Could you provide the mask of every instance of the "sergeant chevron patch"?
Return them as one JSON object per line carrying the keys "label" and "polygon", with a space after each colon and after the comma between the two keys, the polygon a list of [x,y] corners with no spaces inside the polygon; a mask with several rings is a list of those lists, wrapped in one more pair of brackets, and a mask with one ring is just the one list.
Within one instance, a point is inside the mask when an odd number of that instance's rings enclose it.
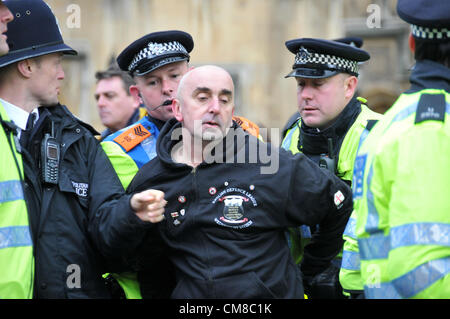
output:
{"label": "sergeant chevron patch", "polygon": [[139,144],[144,140],[152,134],[141,124],[133,126],[119,135],[114,139],[115,142],[122,146],[127,153],[129,151]]}

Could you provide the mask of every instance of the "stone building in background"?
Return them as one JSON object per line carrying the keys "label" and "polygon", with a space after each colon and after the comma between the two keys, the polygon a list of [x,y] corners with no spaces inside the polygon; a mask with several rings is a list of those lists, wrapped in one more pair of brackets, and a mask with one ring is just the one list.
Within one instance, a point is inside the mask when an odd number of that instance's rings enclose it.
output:
{"label": "stone building in background", "polygon": [[130,43],[142,35],[155,31],[177,29],[187,31],[193,36],[195,44],[191,57],[191,65],[216,64],[228,70],[235,79],[237,114],[247,117],[265,127],[282,127],[286,121],[296,110],[296,81],[283,78],[291,70],[294,56],[285,48],[284,41],[299,37],[318,37],[330,39],[346,36],[358,36],[364,39],[364,47],[372,56],[368,64],[362,66],[359,95],[369,99],[369,106],[380,112],[384,111],[405,88],[408,82],[408,70],[412,65],[412,58],[407,48],[408,26],[397,17],[395,9],[396,0],[172,0],[46,0],[56,14],[65,41],[79,52],[78,56],[64,59],[66,78],[61,97],[61,102],[68,105],[75,114],[99,130],[103,129],[98,115],[94,98],[95,72],[102,69]]}

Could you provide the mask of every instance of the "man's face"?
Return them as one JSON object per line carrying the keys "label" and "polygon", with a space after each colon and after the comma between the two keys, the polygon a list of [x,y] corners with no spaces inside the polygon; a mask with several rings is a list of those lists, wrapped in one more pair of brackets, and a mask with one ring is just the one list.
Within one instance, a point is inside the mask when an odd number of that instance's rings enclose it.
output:
{"label": "man's face", "polygon": [[126,126],[126,125],[134,112],[139,105],[139,101],[129,94],[125,89],[123,80],[118,76],[112,76],[114,77],[99,80],[97,84],[94,97],[96,98],[100,118],[104,126],[105,126],[114,132]]}
{"label": "man's face", "polygon": [[330,77],[319,79],[303,78],[297,77],[297,98],[299,111],[303,121],[307,125],[315,128],[324,129],[330,126],[346,106],[348,102],[348,97],[353,95],[353,91],[349,92],[350,87],[347,82],[351,76],[344,74],[338,74]]}
{"label": "man's face", "polygon": [[179,99],[175,100],[174,107],[175,118],[183,123],[183,127],[188,130],[192,137],[206,141],[221,139],[226,133],[231,126],[234,109],[234,87],[233,82],[229,74],[224,70],[220,68],[211,66],[206,66],[194,69],[189,73],[183,83],[179,93]]}
{"label": "man's face", "polygon": [[62,83],[61,83],[65,75],[62,66],[62,53],[52,53],[36,58],[30,59],[34,65],[34,71],[31,79],[30,92],[36,100],[39,106],[46,106],[58,104],[58,97]]}
{"label": "man's face", "polygon": [[8,8],[4,5],[2,1],[0,1],[0,52],[0,56],[3,55],[7,54],[9,50],[9,47],[6,41],[7,39],[6,35],[4,34],[7,30],[7,23],[11,22],[13,20],[13,16]]}
{"label": "man's face", "polygon": [[167,101],[171,101],[175,98],[179,83],[182,77],[188,70],[188,63],[185,61],[181,61],[166,65],[154,71],[142,76],[135,76],[136,86],[131,86],[130,88],[131,92],[135,95],[139,92],[143,101],[146,106],[147,110],[151,116],[160,120],[166,121],[173,117],[173,115],[171,103],[167,105],[159,107],[162,104]]}

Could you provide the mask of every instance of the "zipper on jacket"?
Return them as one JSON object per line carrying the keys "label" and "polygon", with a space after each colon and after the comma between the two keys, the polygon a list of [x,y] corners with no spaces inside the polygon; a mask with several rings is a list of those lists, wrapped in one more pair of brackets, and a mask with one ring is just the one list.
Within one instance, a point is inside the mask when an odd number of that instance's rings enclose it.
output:
{"label": "zipper on jacket", "polygon": [[[207,288],[213,290],[213,280],[214,282],[213,275],[213,269],[210,264],[210,255],[209,250],[207,245],[205,245],[205,250],[207,254],[205,260],[208,271],[207,278],[207,280],[211,285],[212,286]],[[197,179],[197,166],[193,168],[191,172],[192,176],[192,185],[194,192],[194,199],[198,200],[200,198],[198,190]],[[195,223],[195,216],[192,216],[192,222]]]}

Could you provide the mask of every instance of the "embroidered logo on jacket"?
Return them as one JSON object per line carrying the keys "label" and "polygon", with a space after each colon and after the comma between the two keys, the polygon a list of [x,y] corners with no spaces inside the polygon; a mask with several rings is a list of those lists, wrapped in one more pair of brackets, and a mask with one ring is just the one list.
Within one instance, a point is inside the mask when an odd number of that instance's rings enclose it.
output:
{"label": "embroidered logo on jacket", "polygon": [[244,217],[244,209],[242,203],[248,201],[248,199],[242,196],[236,195],[232,195],[230,196],[226,196],[218,200],[224,202],[223,216],[219,218],[222,221],[229,224],[241,224],[247,222],[249,219]]}
{"label": "embroidered logo on jacket", "polygon": [[85,183],[80,183],[72,181],[71,181],[73,188],[74,188],[77,195],[84,198],[88,197],[88,194],[89,184]]}
{"label": "embroidered logo on jacket", "polygon": [[223,205],[220,210],[222,216],[213,220],[218,224],[218,225],[237,229],[246,228],[252,225],[253,221],[246,216],[245,205],[251,205],[255,207],[258,205],[253,195],[246,191],[242,189],[238,188],[227,188],[216,196],[212,202],[214,204],[222,203]]}
{"label": "embroidered logo on jacket", "polygon": [[340,209],[342,206],[343,201],[345,200],[345,196],[343,194],[339,189],[334,195],[334,202],[337,208]]}

